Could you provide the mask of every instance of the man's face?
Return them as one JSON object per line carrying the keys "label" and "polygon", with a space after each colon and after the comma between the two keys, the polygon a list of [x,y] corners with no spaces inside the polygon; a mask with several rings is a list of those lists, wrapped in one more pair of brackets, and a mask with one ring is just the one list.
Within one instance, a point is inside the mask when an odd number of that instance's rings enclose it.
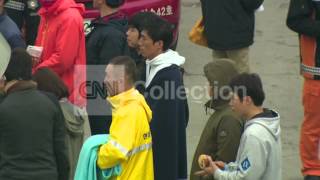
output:
{"label": "man's face", "polygon": [[139,45],[138,46],[139,40],[139,33],[138,29],[133,27],[129,27],[127,33],[126,32],[127,36],[127,40],[129,47],[137,49]]}
{"label": "man's face", "polygon": [[236,113],[242,117],[244,117],[246,113],[247,107],[245,102],[240,100],[239,96],[237,94],[233,93],[231,93],[231,99],[229,103],[229,106],[230,104],[232,110]]}
{"label": "man's face", "polygon": [[154,42],[148,34],[147,31],[143,30],[141,33],[141,37],[139,40],[139,46],[141,55],[146,58],[151,60],[152,59],[162,53],[162,48],[163,44],[162,41]]}
{"label": "man's face", "polygon": [[109,96],[114,96],[124,91],[125,87],[125,71],[124,66],[118,65],[108,64],[110,65],[107,65],[105,72],[106,73],[104,81],[104,83],[107,89],[108,95]]}

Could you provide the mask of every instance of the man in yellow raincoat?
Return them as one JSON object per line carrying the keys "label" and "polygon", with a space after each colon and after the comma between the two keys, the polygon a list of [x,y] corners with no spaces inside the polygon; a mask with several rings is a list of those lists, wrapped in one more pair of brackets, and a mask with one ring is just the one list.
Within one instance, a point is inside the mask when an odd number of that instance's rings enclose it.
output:
{"label": "man in yellow raincoat", "polygon": [[136,66],[134,62],[131,58],[124,56],[119,56],[110,61],[106,69],[106,76],[104,82],[107,88],[109,98],[107,98],[112,107],[112,123],[110,129],[110,141],[106,144],[102,145],[99,150],[97,164],[103,170],[114,166],[120,164],[123,172],[117,177],[114,178],[117,180],[154,180],[153,166],[152,143],[152,139],[149,124],[152,117],[152,113],[144,98],[134,87]]}

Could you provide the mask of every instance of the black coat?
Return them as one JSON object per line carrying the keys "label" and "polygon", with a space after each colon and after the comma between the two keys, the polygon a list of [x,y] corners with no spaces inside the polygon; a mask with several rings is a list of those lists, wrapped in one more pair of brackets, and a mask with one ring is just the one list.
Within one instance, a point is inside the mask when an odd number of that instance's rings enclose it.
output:
{"label": "black coat", "polygon": [[255,10],[262,4],[263,0],[201,0],[202,4],[202,10],[204,19],[205,33],[208,40],[208,45],[211,49],[218,50],[229,50],[238,49],[250,46],[253,42],[254,33],[255,15]]}
{"label": "black coat", "polygon": [[[119,56],[125,55],[129,55],[129,50],[126,37],[127,25],[128,23],[125,15],[120,12],[115,13],[105,17],[93,20],[91,25],[92,31],[87,35],[86,40],[86,47],[87,65],[102,65],[98,67],[87,66],[87,80],[90,82],[96,81],[101,85],[103,81],[105,76],[105,70],[106,66],[112,58]],[[105,97],[95,97],[91,98],[91,95],[88,95],[87,107],[87,111],[88,111],[91,129],[92,134],[102,134],[109,133],[109,129],[111,124],[111,108],[106,104]],[[88,89],[89,94],[93,89]]]}
{"label": "black coat", "polygon": [[[145,94],[147,102],[151,108],[153,115],[151,123],[151,129],[153,141],[153,151],[155,180],[168,180],[187,179],[187,160],[186,137],[186,129],[188,121],[188,107],[187,100],[184,88],[180,88],[183,84],[182,77],[179,66],[173,65],[163,69],[158,72],[150,84],[146,89]],[[164,96],[160,97],[158,89],[153,89],[153,87],[159,87],[163,88],[167,87],[167,90]],[[171,93],[172,89],[174,90],[174,94]],[[179,92],[178,97],[176,92]],[[178,91],[178,87],[180,91]]]}
{"label": "black coat", "polygon": [[129,55],[129,49],[127,43],[126,35],[127,27],[128,22],[125,16],[119,12],[111,15],[107,17],[95,19],[91,25],[92,31],[86,36],[86,42],[87,64],[92,65],[107,65],[112,58],[122,55]]}
{"label": "black coat", "polygon": [[65,142],[65,128],[63,115],[59,108],[57,99],[51,99],[45,94],[37,90],[35,86],[29,83],[20,83],[15,85],[10,90],[7,95],[0,103],[0,180],[7,180],[67,180],[69,173],[69,165],[67,152],[67,148]]}

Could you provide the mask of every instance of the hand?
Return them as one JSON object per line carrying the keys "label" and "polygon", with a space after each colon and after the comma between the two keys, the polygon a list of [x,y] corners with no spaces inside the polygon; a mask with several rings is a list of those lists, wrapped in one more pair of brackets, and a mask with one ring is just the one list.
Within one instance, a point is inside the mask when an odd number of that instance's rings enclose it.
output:
{"label": "hand", "polygon": [[200,171],[195,172],[195,175],[199,176],[203,176],[205,177],[213,175],[216,170],[219,169],[219,168],[211,158],[210,156],[204,155],[206,156],[206,160],[207,162],[205,167]]}
{"label": "hand", "polygon": [[40,62],[40,58],[36,57],[32,57],[32,65],[33,67],[37,66]]}
{"label": "hand", "polygon": [[221,161],[214,161],[215,165],[219,167],[220,169],[224,169],[225,167],[225,163]]}

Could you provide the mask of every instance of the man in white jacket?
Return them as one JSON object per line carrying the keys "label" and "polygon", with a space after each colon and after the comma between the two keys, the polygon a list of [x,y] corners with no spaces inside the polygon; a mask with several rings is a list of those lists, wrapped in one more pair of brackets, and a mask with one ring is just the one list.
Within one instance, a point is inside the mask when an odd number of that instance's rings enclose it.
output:
{"label": "man in white jacket", "polygon": [[272,110],[262,108],[262,106],[265,96],[260,78],[257,74],[250,74],[244,73],[234,78],[230,84],[233,92],[230,104],[233,110],[240,115],[246,120],[245,128],[241,140],[237,155],[236,161],[228,164],[221,162],[213,161],[209,156],[205,156],[198,162],[204,164],[203,170],[196,173],[197,175],[206,176],[213,175],[216,180],[281,180],[281,150],[280,127],[280,117],[278,113]]}

